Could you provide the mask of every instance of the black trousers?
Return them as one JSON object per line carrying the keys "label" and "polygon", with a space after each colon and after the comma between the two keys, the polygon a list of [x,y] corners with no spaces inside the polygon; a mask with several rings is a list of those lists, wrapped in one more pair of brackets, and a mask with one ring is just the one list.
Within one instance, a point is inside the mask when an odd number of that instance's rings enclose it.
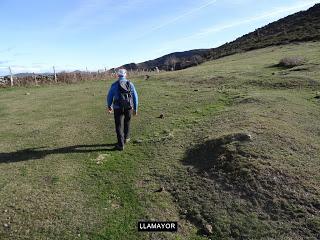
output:
{"label": "black trousers", "polygon": [[130,132],[130,122],[132,114],[132,110],[126,110],[118,109],[114,109],[114,115],[116,132],[118,141],[118,145],[122,147],[123,145],[124,147],[124,140],[128,138],[129,138]]}

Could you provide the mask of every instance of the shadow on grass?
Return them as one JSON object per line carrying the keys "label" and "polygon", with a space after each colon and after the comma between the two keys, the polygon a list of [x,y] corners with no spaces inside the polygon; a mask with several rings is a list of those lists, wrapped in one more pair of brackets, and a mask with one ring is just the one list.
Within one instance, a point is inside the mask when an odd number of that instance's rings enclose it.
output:
{"label": "shadow on grass", "polygon": [[287,67],[280,65],[282,64],[276,63],[278,64],[272,64],[265,67],[268,68],[280,70],[285,70],[290,68],[291,67]]}
{"label": "shadow on grass", "polygon": [[13,152],[4,153],[0,153],[0,163],[4,163],[17,162],[31,160],[44,158],[45,156],[53,154],[79,153],[86,153],[104,151],[115,151],[114,146],[115,148],[115,144],[96,144],[94,145],[80,145],[70,146],[58,148],[51,148],[53,149],[43,147],[37,148],[33,148],[25,149]]}
{"label": "shadow on grass", "polygon": [[[227,173],[232,174],[234,170],[239,170],[238,161],[237,157],[241,156],[245,157],[246,153],[242,152],[239,148],[239,143],[251,141],[251,135],[246,133],[235,133],[217,138],[198,145],[188,150],[184,159],[183,164],[188,166],[192,166],[201,172],[206,171],[211,171],[216,172],[221,170]],[[231,145],[234,148],[230,148]]]}

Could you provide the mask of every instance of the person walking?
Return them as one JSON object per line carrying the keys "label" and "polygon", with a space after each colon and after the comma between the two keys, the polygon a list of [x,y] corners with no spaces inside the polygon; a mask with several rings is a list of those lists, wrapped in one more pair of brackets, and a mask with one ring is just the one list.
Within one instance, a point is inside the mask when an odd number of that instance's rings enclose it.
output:
{"label": "person walking", "polygon": [[126,79],[127,71],[124,69],[119,69],[117,75],[118,73],[118,80],[112,84],[108,92],[106,99],[106,111],[110,114],[114,111],[115,126],[117,137],[118,142],[115,148],[123,152],[125,143],[130,142],[130,122],[132,114],[137,116],[138,108],[138,96],[137,92],[133,83]]}

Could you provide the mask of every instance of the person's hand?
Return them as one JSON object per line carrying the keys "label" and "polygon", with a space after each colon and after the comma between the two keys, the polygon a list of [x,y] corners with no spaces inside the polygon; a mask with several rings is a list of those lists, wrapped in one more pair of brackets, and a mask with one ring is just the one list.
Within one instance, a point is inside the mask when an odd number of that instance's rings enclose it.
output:
{"label": "person's hand", "polygon": [[113,110],[111,107],[109,107],[105,110],[110,114],[111,114]]}

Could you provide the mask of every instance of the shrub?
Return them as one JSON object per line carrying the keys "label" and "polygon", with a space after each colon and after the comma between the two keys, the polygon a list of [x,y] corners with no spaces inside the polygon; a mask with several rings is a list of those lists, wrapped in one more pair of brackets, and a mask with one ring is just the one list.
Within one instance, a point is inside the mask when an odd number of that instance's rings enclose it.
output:
{"label": "shrub", "polygon": [[295,56],[293,57],[286,57],[280,60],[279,64],[278,65],[282,67],[290,68],[302,65],[304,64],[305,60],[303,57]]}

